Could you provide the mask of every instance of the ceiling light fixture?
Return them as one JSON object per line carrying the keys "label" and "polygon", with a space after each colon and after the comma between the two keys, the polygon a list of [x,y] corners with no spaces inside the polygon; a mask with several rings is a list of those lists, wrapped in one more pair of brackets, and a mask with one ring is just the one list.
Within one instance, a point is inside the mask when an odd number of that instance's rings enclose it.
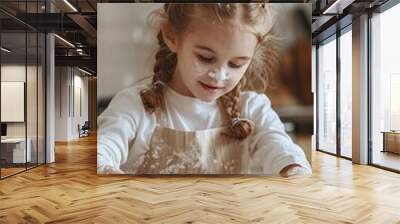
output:
{"label": "ceiling light fixture", "polygon": [[12,51],[4,47],[1,47],[1,51],[3,51],[7,53],[10,53]]}
{"label": "ceiling light fixture", "polygon": [[90,76],[92,76],[92,73],[89,72],[78,67],[77,66],[78,70],[79,70],[84,73]]}
{"label": "ceiling light fixture", "polygon": [[78,12],[78,10],[69,2],[67,1],[69,0],[64,0],[64,1],[74,12]]}
{"label": "ceiling light fixture", "polygon": [[54,34],[56,37],[65,43],[73,48],[75,48],[75,45],[74,45],[65,39],[60,36],[56,34]]}
{"label": "ceiling light fixture", "polygon": [[356,0],[337,0],[334,2],[326,9],[324,11],[322,14],[326,15],[329,14],[342,14],[344,9],[346,8],[354,2]]}

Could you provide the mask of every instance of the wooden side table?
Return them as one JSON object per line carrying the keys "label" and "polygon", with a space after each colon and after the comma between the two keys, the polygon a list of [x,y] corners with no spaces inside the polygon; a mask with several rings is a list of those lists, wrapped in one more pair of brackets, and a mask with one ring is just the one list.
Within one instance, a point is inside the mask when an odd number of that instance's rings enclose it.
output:
{"label": "wooden side table", "polygon": [[398,154],[400,154],[400,131],[384,131],[380,133],[383,133],[383,151],[381,152],[390,152]]}

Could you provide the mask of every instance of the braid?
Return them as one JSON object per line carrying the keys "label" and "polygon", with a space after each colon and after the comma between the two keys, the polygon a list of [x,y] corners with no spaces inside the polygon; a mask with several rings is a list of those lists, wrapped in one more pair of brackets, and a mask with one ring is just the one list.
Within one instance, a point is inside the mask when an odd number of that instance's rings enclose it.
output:
{"label": "braid", "polygon": [[254,128],[254,124],[250,121],[246,119],[240,119],[240,100],[241,86],[245,80],[241,80],[235,87],[233,90],[221,97],[221,102],[224,108],[226,113],[231,121],[230,132],[230,136],[241,140],[245,138],[251,134]]}
{"label": "braid", "polygon": [[166,83],[170,81],[172,77],[177,61],[176,54],[170,50],[164,41],[162,36],[162,32],[160,30],[157,36],[158,39],[159,49],[155,56],[155,64],[153,70],[154,74],[151,87],[140,92],[142,101],[146,111],[152,114],[157,108],[161,107],[162,102],[163,98],[163,87],[164,87],[162,83]]}

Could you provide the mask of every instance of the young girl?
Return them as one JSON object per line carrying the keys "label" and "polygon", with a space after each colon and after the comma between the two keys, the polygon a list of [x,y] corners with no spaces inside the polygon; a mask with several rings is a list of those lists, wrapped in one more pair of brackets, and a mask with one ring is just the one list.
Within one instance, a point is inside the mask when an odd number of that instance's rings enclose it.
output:
{"label": "young girl", "polygon": [[298,174],[311,174],[311,168],[301,148],[291,141],[276,113],[272,110],[270,100],[263,94],[259,94],[253,91],[242,91],[246,88],[252,90],[255,84],[266,84],[270,61],[267,54],[273,46],[269,39],[269,32],[272,26],[272,19],[267,5],[259,3],[193,4],[167,4],[157,14],[161,19],[160,30],[157,36],[159,45],[152,77],[118,93],[113,99],[108,107],[98,118],[98,173],[157,174],[279,174],[283,176]]}

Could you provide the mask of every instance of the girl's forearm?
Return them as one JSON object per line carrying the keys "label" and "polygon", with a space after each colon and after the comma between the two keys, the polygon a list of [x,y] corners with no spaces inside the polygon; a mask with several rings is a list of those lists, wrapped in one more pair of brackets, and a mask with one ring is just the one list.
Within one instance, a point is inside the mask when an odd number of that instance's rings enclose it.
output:
{"label": "girl's forearm", "polygon": [[280,175],[284,177],[287,177],[296,175],[300,175],[309,174],[309,172],[304,168],[301,165],[297,164],[291,164],[287,166],[280,171]]}
{"label": "girl's forearm", "polygon": [[101,174],[124,174],[124,172],[120,169],[111,165],[99,165],[97,168],[98,173]]}

